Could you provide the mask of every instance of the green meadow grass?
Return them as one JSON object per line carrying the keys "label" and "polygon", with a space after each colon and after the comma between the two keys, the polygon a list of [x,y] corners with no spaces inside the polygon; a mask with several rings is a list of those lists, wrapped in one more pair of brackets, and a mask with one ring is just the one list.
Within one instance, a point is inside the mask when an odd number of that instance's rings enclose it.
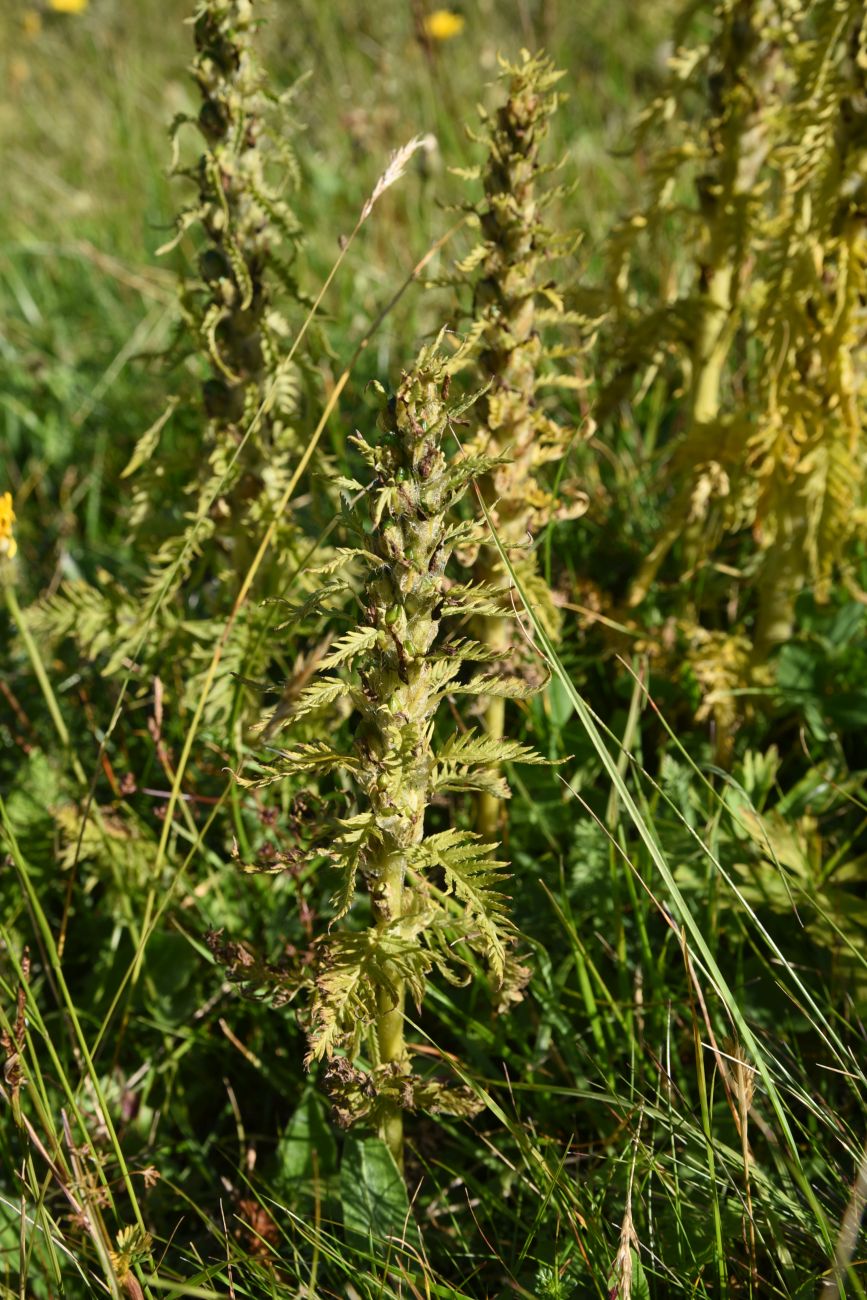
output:
{"label": "green meadow grass", "polygon": [[[179,779],[184,744],[198,721],[189,703],[164,720],[130,668],[125,696],[65,644],[51,648],[28,631],[27,607],[69,577],[136,579],[148,562],[127,541],[124,464],[171,394],[191,392],[190,369],[159,359],[172,340],[176,276],[190,250],[156,258],[185,191],[167,178],[169,120],[190,107],[188,6],[178,0],[93,0],[83,15],[48,14],[29,35],[16,8],[2,11],[0,134],[8,179],[0,194],[0,490],[14,493],[19,546],[17,590],[0,621],[0,880],[0,1022],[8,1061],[0,1099],[0,1288],[8,1296],[331,1297],[786,1297],[863,1296],[867,1112],[863,1018],[865,1003],[864,605],[841,584],[827,607],[802,598],[800,642],[784,649],[776,691],[749,714],[730,770],[718,767],[709,726],[695,723],[696,683],[658,674],[637,637],[623,637],[619,656],[583,616],[588,584],[616,584],[652,534],[662,508],[649,487],[657,432],[674,418],[653,392],[629,409],[594,473],[598,496],[583,523],[554,526],[539,544],[569,616],[560,647],[534,629],[554,673],[545,693],[514,710],[514,733],[559,764],[515,771],[507,837],[522,955],[534,974],[524,999],[496,1017],[484,981],[434,988],[414,1033],[422,1057],[438,1056],[484,1105],[474,1121],[409,1115],[405,1187],[370,1135],[335,1129],[315,1073],[306,1074],[296,1008],[233,983],[206,940],[216,931],[275,962],[306,947],[329,888],[301,875],[243,876],[230,861],[231,839],[266,841],[267,813],[229,780],[233,744],[204,724]],[[349,467],[345,436],[372,416],[367,381],[397,375],[450,309],[447,292],[422,286],[470,244],[460,230],[382,318],[397,289],[455,221],[463,186],[450,170],[478,159],[464,129],[497,72],[496,55],[543,44],[568,75],[553,151],[576,186],[567,216],[586,236],[576,260],[598,273],[603,238],[639,182],[625,150],[630,122],[660,81],[670,5],[467,2],[465,31],[428,57],[414,38],[411,4],[305,0],[275,5],[262,40],[276,86],[296,89],[304,290],[317,295],[392,149],[428,132],[437,143],[384,198],[348,253],[321,304],[327,392],[369,334],[324,436],[340,470]],[[170,430],[169,452],[197,434],[194,411]],[[98,810],[83,831],[73,808],[84,797]],[[170,801],[177,805],[164,853],[156,851]]]}

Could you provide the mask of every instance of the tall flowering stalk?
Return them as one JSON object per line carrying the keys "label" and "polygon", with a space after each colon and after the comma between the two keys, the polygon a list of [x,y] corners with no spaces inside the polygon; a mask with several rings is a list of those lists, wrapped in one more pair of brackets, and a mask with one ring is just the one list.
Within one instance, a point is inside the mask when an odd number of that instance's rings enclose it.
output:
{"label": "tall flowering stalk", "polygon": [[[106,673],[121,671],[131,662],[161,673],[184,652],[183,689],[188,703],[196,700],[207,681],[211,645],[222,630],[263,533],[273,531],[268,563],[259,568],[251,600],[233,621],[216,680],[208,689],[208,719],[234,717],[237,739],[258,708],[259,696],[240,681],[267,675],[270,650],[262,629],[269,617],[261,600],[274,594],[302,544],[294,512],[285,506],[304,445],[300,433],[301,374],[296,349],[302,313],[309,311],[292,273],[301,229],[283,194],[298,172],[290,142],[287,103],[270,93],[256,50],[258,21],[253,0],[201,0],[193,20],[195,51],[191,72],[202,100],[197,115],[177,118],[171,131],[177,145],[181,128],[194,128],[201,152],[191,165],[175,165],[174,173],[194,185],[193,200],[178,214],[176,233],[163,252],[184,241],[195,245],[195,270],[181,282],[182,319],[175,351],[198,356],[203,376],[199,419],[176,400],[141,438],[123,475],[133,483],[130,519],[137,548],[150,562],[138,592],[71,582],[41,605],[35,621],[52,636],[73,635],[89,657],[108,654]],[[165,428],[183,414],[188,429],[171,450],[165,445]],[[294,326],[281,312],[292,304],[298,309]]]}
{"label": "tall flowering stalk", "polygon": [[787,133],[775,159],[780,197],[769,242],[766,288],[755,330],[773,364],[766,364],[757,384],[759,418],[736,452],[747,470],[736,482],[733,522],[751,524],[760,548],[754,645],[756,664],[790,639],[795,629],[795,606],[799,592],[810,586],[817,601],[827,600],[832,578],[855,538],[864,536],[867,457],[862,414],[867,396],[867,309],[867,27],[862,0],[822,0],[811,7],[796,62],[798,77],[786,121]]}
{"label": "tall flowering stalk", "polygon": [[[555,88],[563,75],[548,59],[524,51],[518,64],[503,64],[503,78],[508,87],[506,100],[493,116],[484,115],[487,158],[480,172],[485,194],[477,209],[483,239],[458,269],[473,285],[474,332],[479,342],[478,368],[490,387],[480,402],[480,447],[498,462],[479,482],[493,524],[525,589],[552,633],[560,622],[546,584],[539,573],[532,541],[554,518],[582,513],[586,501],[578,494],[556,501],[544,477],[545,467],[563,458],[575,432],[546,415],[541,398],[545,388],[583,386],[578,373],[565,374],[558,368],[564,356],[577,360],[571,349],[546,342],[546,330],[553,325],[584,323],[584,318],[565,310],[562,294],[549,279],[549,266],[576,242],[553,234],[544,221],[545,209],[562,191],[538,184],[549,168],[540,160],[542,147],[561,99]],[[506,593],[512,582],[493,548],[484,549],[476,567],[480,577],[503,591],[501,609],[486,619],[480,635],[496,658],[506,660],[513,651],[513,625]],[[495,741],[505,734],[505,700],[497,697],[486,704],[486,731]],[[487,792],[479,800],[479,829],[485,834],[496,833],[500,803]]]}
{"label": "tall flowering stalk", "polygon": [[[768,656],[793,635],[797,594],[809,586],[821,601],[850,541],[862,527],[866,458],[858,410],[864,395],[865,184],[865,48],[863,4],[856,0],[720,0],[714,7],[711,39],[677,49],[670,89],[645,114],[643,144],[652,129],[661,137],[650,155],[650,200],[611,240],[614,295],[607,349],[617,369],[600,405],[610,412],[624,393],[624,378],[641,370],[646,387],[669,352],[682,358],[688,394],[686,434],[666,465],[671,497],[663,529],[637,572],[627,603],[642,605],[674,543],[681,542],[681,567],[689,574],[706,564],[723,535],[751,534],[739,571],[754,589],[751,636],[697,627],[692,609],[690,638],[704,678],[730,694],[734,677],[764,679]],[[692,284],[648,310],[636,309],[647,265],[634,256],[650,233],[670,241],[673,221],[696,251]],[[686,206],[684,179],[694,182],[695,204]],[[690,104],[700,105],[697,121],[690,121]]]}
{"label": "tall flowering stalk", "polygon": [[[255,50],[256,15],[253,0],[204,0],[194,18],[195,57],[191,69],[203,101],[195,122],[206,148],[192,167],[179,170],[195,184],[198,198],[180,214],[175,242],[191,230],[203,238],[198,257],[198,276],[185,283],[182,295],[184,315],[199,352],[208,360],[211,374],[203,383],[202,398],[208,421],[209,462],[204,476],[199,470],[199,504],[208,507],[216,480],[222,488],[211,516],[229,520],[233,547],[241,552],[250,526],[269,521],[291,471],[291,457],[300,444],[294,426],[299,394],[298,372],[289,355],[290,326],[277,310],[275,289],[299,297],[291,266],[301,228],[281,193],[287,177],[297,176],[297,166],[285,132],[285,121],[272,121],[275,102]],[[174,131],[189,119],[179,118]]]}
{"label": "tall flowering stalk", "polygon": [[[490,457],[447,456],[451,428],[474,399],[449,405],[450,375],[463,359],[446,362],[433,347],[423,351],[380,416],[381,439],[374,443],[359,435],[353,441],[371,472],[369,521],[353,515],[359,546],[345,549],[326,567],[331,572],[360,568],[364,575],[360,622],[337,641],[297,703],[293,721],[341,702],[356,718],[352,743],[340,749],[330,741],[300,741],[282,751],[279,762],[252,779],[257,785],[302,772],[321,779],[338,772],[352,802],[347,815],[334,819],[328,855],[339,874],[332,929],[320,942],[309,1019],[309,1060],[329,1059],[328,1077],[344,1122],[365,1118],[376,1125],[398,1162],[403,1156],[403,1109],[420,1107],[461,1113],[471,1105],[464,1093],[414,1073],[404,1025],[407,995],[421,1006],[428,976],[435,969],[450,979],[469,979],[471,951],[484,957],[497,983],[503,981],[512,931],[503,894],[504,864],[496,860],[492,843],[456,826],[434,832],[425,822],[434,799],[456,791],[483,791],[504,799],[510,791],[495,769],[503,760],[540,761],[527,747],[463,730],[439,737],[437,723],[447,697],[527,693],[524,684],[483,666],[497,657],[494,650],[463,635],[465,621],[499,610],[499,592],[446,574],[455,551],[478,531],[476,523],[455,519],[453,509],[473,481],[493,468]],[[361,929],[359,892],[367,895],[370,923]]]}

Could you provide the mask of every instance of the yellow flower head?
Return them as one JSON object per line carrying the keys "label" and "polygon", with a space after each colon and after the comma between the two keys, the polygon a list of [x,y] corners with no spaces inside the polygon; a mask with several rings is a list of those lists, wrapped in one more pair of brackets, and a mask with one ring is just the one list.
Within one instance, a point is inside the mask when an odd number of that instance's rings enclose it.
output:
{"label": "yellow flower head", "polygon": [[71,14],[78,14],[83,12],[88,6],[89,0],[48,0],[49,8],[56,12]]}
{"label": "yellow flower head", "polygon": [[17,543],[13,535],[13,526],[15,519],[12,503],[12,496],[8,491],[0,495],[0,559],[11,559],[15,556],[17,549]]}
{"label": "yellow flower head", "polygon": [[437,41],[445,41],[461,33],[465,24],[465,20],[463,16],[448,9],[437,9],[425,17],[423,24],[424,33],[430,39]]}

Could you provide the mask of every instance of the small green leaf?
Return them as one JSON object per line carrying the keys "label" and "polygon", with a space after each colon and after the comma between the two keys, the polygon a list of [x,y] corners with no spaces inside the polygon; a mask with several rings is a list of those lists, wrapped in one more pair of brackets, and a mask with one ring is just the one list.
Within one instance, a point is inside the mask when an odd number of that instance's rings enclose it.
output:
{"label": "small green leaf", "polygon": [[324,676],[315,681],[301,692],[292,710],[293,719],[297,720],[308,713],[330,704],[349,693],[351,688],[347,683],[335,678]]}
{"label": "small green leaf", "polygon": [[359,627],[350,631],[337,641],[332,652],[323,659],[320,665],[320,670],[327,670],[346,662],[350,662],[358,656],[373,647],[379,636],[378,628],[373,627]]}
{"label": "small green leaf", "polygon": [[541,691],[547,685],[548,677],[541,683],[534,683],[517,676],[492,673],[480,673],[474,675],[467,683],[453,686],[450,693],[517,699],[527,699]]}
{"label": "small green leaf", "polygon": [[150,459],[157,447],[163,429],[173,414],[178,404],[178,398],[171,398],[166,410],[160,416],[139,438],[134,449],[132,456],[120,475],[122,479],[129,477],[143,464]]}

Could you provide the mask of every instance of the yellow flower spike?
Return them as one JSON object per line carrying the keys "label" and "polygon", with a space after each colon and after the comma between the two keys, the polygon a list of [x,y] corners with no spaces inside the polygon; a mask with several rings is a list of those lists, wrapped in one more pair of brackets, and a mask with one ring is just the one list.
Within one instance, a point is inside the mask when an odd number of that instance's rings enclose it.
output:
{"label": "yellow flower spike", "polygon": [[448,9],[437,9],[424,18],[423,25],[424,34],[430,39],[437,41],[446,41],[458,35],[464,30],[465,20],[463,16]]}
{"label": "yellow flower spike", "polygon": [[13,534],[13,526],[15,519],[11,493],[5,492],[0,497],[0,561],[13,558],[17,551],[17,543]]}
{"label": "yellow flower spike", "polygon": [[22,29],[26,38],[35,38],[41,32],[42,26],[42,18],[38,11],[34,9],[26,9],[22,16]]}
{"label": "yellow flower spike", "polygon": [[88,6],[89,0],[48,0],[49,8],[55,12],[69,14],[81,14]]}

